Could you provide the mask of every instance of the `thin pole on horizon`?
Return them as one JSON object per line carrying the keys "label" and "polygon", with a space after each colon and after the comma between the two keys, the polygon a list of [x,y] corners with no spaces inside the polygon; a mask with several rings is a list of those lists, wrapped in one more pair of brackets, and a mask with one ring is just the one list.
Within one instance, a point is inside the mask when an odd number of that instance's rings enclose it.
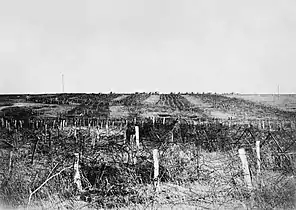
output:
{"label": "thin pole on horizon", "polygon": [[64,74],[62,74],[62,91],[64,94]]}
{"label": "thin pole on horizon", "polygon": [[278,101],[280,98],[280,85],[278,85]]}

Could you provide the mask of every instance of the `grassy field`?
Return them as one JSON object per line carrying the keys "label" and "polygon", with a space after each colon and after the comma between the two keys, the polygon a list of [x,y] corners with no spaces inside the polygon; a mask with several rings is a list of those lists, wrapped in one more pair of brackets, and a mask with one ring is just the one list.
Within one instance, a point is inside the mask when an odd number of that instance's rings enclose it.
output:
{"label": "grassy field", "polygon": [[[212,94],[158,94],[138,93],[136,94],[70,94],[18,96],[0,96],[0,203],[4,209],[142,209],[294,209],[296,202],[295,157],[296,143],[295,112],[276,106],[269,107],[267,96],[249,96],[245,98]],[[252,184],[252,189],[248,188],[238,151],[245,147]],[[157,148],[159,161],[159,174],[155,180],[155,161],[153,152]],[[260,141],[260,173],[258,169],[258,159],[255,147],[256,141]],[[265,120],[265,127],[262,123],[250,125],[246,120]],[[139,140],[137,140],[135,126],[139,127]],[[267,127],[271,119],[276,128]],[[293,103],[292,96],[287,102],[291,108]],[[79,171],[80,179],[74,178]]]}

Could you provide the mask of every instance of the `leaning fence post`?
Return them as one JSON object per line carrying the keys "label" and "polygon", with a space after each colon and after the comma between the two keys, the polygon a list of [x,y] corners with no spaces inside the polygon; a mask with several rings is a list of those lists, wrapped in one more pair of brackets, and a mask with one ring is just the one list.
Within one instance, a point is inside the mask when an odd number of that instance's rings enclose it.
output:
{"label": "leaning fence post", "polygon": [[74,170],[75,171],[74,178],[74,182],[76,185],[78,190],[81,191],[82,191],[81,176],[80,177],[79,166],[79,153],[75,153],[74,156],[75,154]]}
{"label": "leaning fence post", "polygon": [[239,152],[239,156],[241,160],[242,164],[242,165],[244,176],[245,181],[248,188],[248,189],[252,189],[252,185],[250,173],[248,164],[245,150],[246,149],[242,148],[238,150]]}
{"label": "leaning fence post", "polygon": [[154,183],[155,191],[158,192],[160,191],[159,186],[159,156],[158,149],[154,149],[153,152],[154,169]]}
{"label": "leaning fence post", "polygon": [[261,171],[261,167],[260,162],[261,164],[260,149],[260,141],[256,141],[256,147],[257,161],[257,167],[258,167],[257,171],[257,175],[259,175]]}
{"label": "leaning fence post", "polygon": [[36,137],[36,141],[34,143],[33,151],[32,152],[31,163],[33,166],[34,161],[34,157],[37,149],[37,145],[39,140],[39,137]]}
{"label": "leaning fence post", "polygon": [[11,175],[13,164],[12,157],[13,159],[13,152],[11,148],[9,151],[9,167],[8,171],[9,177]]}

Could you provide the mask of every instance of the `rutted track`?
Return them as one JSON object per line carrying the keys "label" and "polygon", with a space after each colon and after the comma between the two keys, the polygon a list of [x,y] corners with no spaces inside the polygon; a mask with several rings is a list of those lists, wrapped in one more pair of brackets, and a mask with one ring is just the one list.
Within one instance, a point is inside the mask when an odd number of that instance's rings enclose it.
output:
{"label": "rutted track", "polygon": [[155,104],[161,106],[166,106],[174,109],[183,110],[187,110],[191,108],[192,107],[190,103],[190,102],[180,95],[176,94],[161,94],[160,97],[159,101]]}
{"label": "rutted track", "polygon": [[145,94],[140,93],[136,94],[131,94],[126,97],[120,99],[115,101],[112,101],[112,105],[116,105],[131,106],[138,106],[143,104],[143,100],[144,102],[149,96],[149,94]]}

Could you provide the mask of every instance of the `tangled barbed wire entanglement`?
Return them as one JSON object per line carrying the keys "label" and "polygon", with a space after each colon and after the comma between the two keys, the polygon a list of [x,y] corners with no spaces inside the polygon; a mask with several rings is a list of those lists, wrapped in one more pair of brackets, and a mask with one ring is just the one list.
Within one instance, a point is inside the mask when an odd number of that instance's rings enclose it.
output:
{"label": "tangled barbed wire entanglement", "polygon": [[[263,128],[257,125],[229,123],[213,120],[194,122],[190,120],[178,118],[154,119],[111,120],[87,118],[61,118],[55,119],[31,119],[23,120],[8,119],[0,120],[1,138],[18,149],[12,153],[12,173],[7,173],[9,166],[9,152],[3,151],[1,161],[1,201],[19,204],[26,203],[30,194],[31,204],[38,198],[53,199],[52,195],[61,194],[65,200],[76,195],[91,205],[103,207],[117,207],[133,204],[142,204],[154,202],[170,204],[184,202],[200,205],[204,203],[211,206],[227,205],[234,201],[260,208],[264,205],[271,208],[284,207],[292,204],[292,198],[294,187],[292,178],[295,174],[295,129],[288,125],[281,126],[281,129],[271,129],[272,126]],[[72,164],[76,153],[81,157],[79,163],[83,190],[79,191],[73,182],[74,169],[61,171]],[[238,151],[240,148],[245,148],[253,189],[247,187],[240,157]],[[154,181],[154,161],[152,151],[156,149],[159,153],[159,180],[161,184],[161,192],[156,194],[152,186]],[[260,157],[259,162],[256,147],[258,140],[260,147]],[[47,182],[43,185],[52,174],[59,174]],[[138,126],[139,133],[134,129]]]}

